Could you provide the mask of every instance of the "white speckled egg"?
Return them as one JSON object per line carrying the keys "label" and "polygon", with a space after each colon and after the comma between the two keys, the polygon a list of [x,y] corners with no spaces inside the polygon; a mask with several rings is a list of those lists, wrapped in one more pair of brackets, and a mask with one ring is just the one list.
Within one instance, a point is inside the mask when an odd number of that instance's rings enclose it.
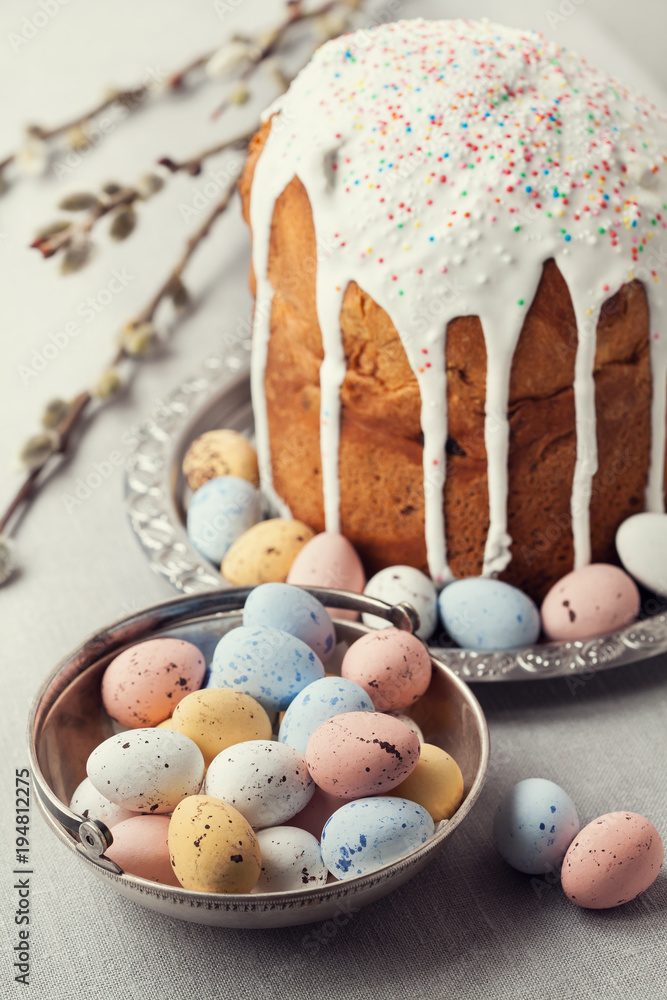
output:
{"label": "white speckled egg", "polygon": [[204,759],[197,745],[185,735],[168,729],[136,729],[108,738],[91,753],[87,763],[88,776],[96,789],[113,802],[133,811],[159,814],[171,812],[183,797],[199,792],[204,774]]}
{"label": "white speckled egg", "polygon": [[400,859],[424,843],[434,832],[434,823],[427,810],[415,803],[401,798],[385,796],[372,796],[347,803],[335,812],[326,823],[322,834],[321,849],[324,862],[329,870],[337,879],[344,880],[367,874]]}
{"label": "white speckled egg", "polygon": [[640,608],[640,596],[636,584],[622,569],[613,565],[594,563],[569,573],[552,586],[544,599],[541,610],[542,620],[545,633],[552,640],[570,641],[589,638],[607,633],[623,627],[634,620]]}
{"label": "white speckled egg", "polygon": [[579,821],[575,805],[567,793],[555,783],[543,778],[530,778],[519,782],[507,793],[497,808],[493,827],[494,839],[499,852],[512,867],[527,874],[542,874],[558,869],[570,844],[579,831]]}
{"label": "white speckled egg", "polygon": [[229,803],[243,815],[254,829],[259,829],[282,824],[302,810],[313,795],[314,783],[308,772],[304,756],[293,748],[275,741],[255,740],[235,745],[217,755],[209,766],[206,778],[206,794]]}
{"label": "white speckled egg", "polygon": [[310,684],[297,695],[287,709],[280,726],[279,740],[304,754],[309,740],[314,731],[326,720],[343,713],[361,711],[374,711],[373,703],[370,697],[359,684],[341,677],[325,677]]}
{"label": "white speckled egg", "polygon": [[189,503],[187,513],[187,534],[194,547],[204,556],[219,567],[228,550],[237,539],[252,526],[261,520],[262,513],[260,495],[257,489],[244,479],[234,476],[222,476],[210,479],[195,492]]}
{"label": "white speckled egg", "polygon": [[323,862],[319,843],[314,836],[304,830],[289,826],[275,826],[258,831],[256,835],[261,854],[261,870],[259,879],[253,891],[259,893],[270,892],[291,891],[326,884],[328,872]]}
{"label": "white speckled egg", "polygon": [[640,583],[660,596],[667,596],[667,513],[643,512],[630,517],[621,524],[616,535],[616,548],[625,570]]}
{"label": "white speckled egg", "polygon": [[295,636],[308,645],[318,656],[322,663],[326,663],[335,646],[335,630],[329,614],[319,600],[298,587],[281,583],[266,583],[258,586],[252,591],[246,600],[243,613],[243,624],[248,627],[269,626],[281,629]]}
{"label": "white speckled egg", "polygon": [[70,805],[71,810],[87,819],[101,820],[109,828],[139,814],[114,803],[98,792],[87,776],[78,786],[71,798]]}
{"label": "white speckled egg", "polygon": [[519,589],[496,579],[477,577],[470,577],[449,583],[441,593],[438,600],[442,621],[449,634],[460,647],[484,650],[502,650],[531,645],[537,641],[541,629],[540,614],[533,601]]}
{"label": "white speckled egg", "polygon": [[[420,621],[420,626],[416,633],[419,638],[426,640],[431,636],[437,626],[437,595],[435,587],[430,578],[414,567],[399,565],[385,568],[373,576],[367,583],[364,589],[364,594],[393,605],[405,602],[411,605],[417,611]],[[379,617],[364,612],[362,619],[365,625],[376,628],[389,628],[390,623]]]}
{"label": "white speckled egg", "polygon": [[310,683],[323,677],[325,673],[323,665],[313,650],[298,638],[283,630],[266,626],[240,627],[233,629],[222,637],[215,650],[207,687],[228,687],[245,693],[256,699],[269,713],[286,709],[293,698]]}

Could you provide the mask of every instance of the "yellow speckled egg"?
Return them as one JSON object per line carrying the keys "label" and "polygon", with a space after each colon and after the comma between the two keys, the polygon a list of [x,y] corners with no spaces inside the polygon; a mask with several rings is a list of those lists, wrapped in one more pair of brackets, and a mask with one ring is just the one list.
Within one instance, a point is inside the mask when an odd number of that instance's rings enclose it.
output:
{"label": "yellow speckled egg", "polygon": [[272,731],[271,721],[264,708],[252,696],[226,688],[210,688],[191,693],[178,704],[171,720],[174,729],[186,735],[198,745],[204,757],[206,768],[218,753],[232,745],[251,740],[270,740]]}
{"label": "yellow speckled egg", "polygon": [[297,520],[274,518],[257,523],[238,538],[227,551],[222,564],[221,573],[231,584],[239,586],[248,585],[256,585],[269,582],[285,582],[287,575],[296,556],[307,542],[314,537],[314,532],[305,524]]}
{"label": "yellow speckled egg", "polygon": [[251,444],[238,432],[228,429],[220,429],[204,433],[191,443],[184,457],[182,469],[190,487],[195,491],[211,478],[223,476],[234,476],[247,480],[255,486],[259,485],[257,454]]}
{"label": "yellow speckled egg", "polygon": [[258,881],[261,869],[261,856],[257,839],[248,822],[235,808],[219,799],[205,795],[192,795],[183,799],[174,810],[169,826],[168,845],[171,864],[180,884],[187,889],[200,892],[237,893],[249,893]]}
{"label": "yellow speckled egg", "polygon": [[411,773],[398,785],[389,794],[413,801],[425,808],[430,814],[435,823],[452,816],[462,801],[464,788],[464,783],[461,771],[455,760],[441,748],[427,743],[422,743],[419,760]]}

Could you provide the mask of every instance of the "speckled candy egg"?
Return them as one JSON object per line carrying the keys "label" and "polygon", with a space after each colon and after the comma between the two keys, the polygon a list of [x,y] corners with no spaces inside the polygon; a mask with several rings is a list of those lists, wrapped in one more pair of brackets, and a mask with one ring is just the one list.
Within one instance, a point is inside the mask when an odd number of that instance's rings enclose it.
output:
{"label": "speckled candy egg", "polygon": [[89,818],[102,821],[109,828],[139,814],[112,802],[99,792],[87,776],[79,785],[72,796],[70,803],[71,810],[80,815],[85,819]]}
{"label": "speckled candy egg", "polygon": [[633,621],[637,615],[640,605],[640,596],[636,584],[624,571],[613,565],[594,563],[571,572],[554,584],[544,599],[541,610],[544,630],[549,639],[567,641],[589,638],[619,629]]}
{"label": "speckled candy egg", "polygon": [[308,769],[316,784],[331,794],[349,799],[388,792],[401,782],[414,768],[419,758],[420,744],[417,735],[400,721],[388,715],[366,712],[352,712],[336,716],[323,723],[311,736],[305,753]]}
{"label": "speckled candy egg", "polygon": [[235,476],[222,476],[208,480],[191,498],[187,512],[187,535],[197,551],[219,567],[228,550],[245,532],[259,521],[262,515],[260,495],[257,489],[245,480]]}
{"label": "speckled candy egg", "polygon": [[200,749],[207,767],[216,755],[231,745],[250,740],[271,738],[272,728],[271,722],[264,708],[253,698],[246,694],[226,688],[212,688],[190,693],[176,708],[171,721],[173,729],[184,734],[194,741]]}
{"label": "speckled candy egg", "polygon": [[253,828],[258,829],[282,824],[302,810],[313,794],[314,786],[302,754],[290,747],[275,741],[256,740],[235,745],[218,755],[209,766],[206,778],[206,793],[231,804],[244,815]]}
{"label": "speckled candy egg", "polygon": [[312,649],[295,636],[276,628],[239,626],[223,636],[215,650],[207,687],[226,687],[246,693],[260,702],[267,712],[283,711],[298,693],[310,683],[324,677],[324,667]]}
{"label": "speckled candy egg", "polygon": [[427,810],[436,824],[453,816],[463,799],[464,781],[460,768],[454,759],[438,746],[422,743],[420,747],[420,757],[411,774],[392,790],[392,794],[417,803]]}
{"label": "speckled candy egg", "polygon": [[246,600],[243,613],[243,624],[248,627],[263,626],[272,626],[292,634],[308,645],[318,656],[322,663],[326,663],[332,653],[336,643],[334,626],[329,615],[321,602],[300,588],[288,584],[276,583],[267,583],[258,586],[252,591]]}
{"label": "speckled candy egg", "polygon": [[341,677],[325,677],[310,684],[297,695],[286,710],[280,726],[279,740],[305,754],[310,737],[323,722],[339,714],[360,711],[374,711],[373,703],[370,697],[360,685]]}
{"label": "speckled candy egg", "polygon": [[621,524],[616,535],[616,546],[621,562],[628,573],[647,588],[660,596],[667,596],[667,514],[655,512],[643,512],[630,517]]}
{"label": "speckled candy egg", "polygon": [[594,820],[581,830],[568,849],[563,862],[561,873],[562,888],[570,900],[582,907],[596,909],[611,908],[631,900],[646,890],[658,876],[664,857],[664,850],[660,836],[654,825],[643,816],[625,811],[608,813]]}
{"label": "speckled candy egg", "polygon": [[326,822],[332,814],[349,800],[332,795],[315,785],[312,797],[303,809],[288,821],[286,821],[286,825],[298,827],[312,834],[320,842],[323,828]]}
{"label": "speckled candy egg", "polygon": [[323,860],[329,870],[337,879],[344,880],[367,874],[395,861],[419,847],[434,833],[434,823],[427,811],[418,804],[403,799],[385,796],[374,796],[347,803],[336,811],[327,822],[323,831],[321,845]]}
{"label": "speckled candy egg", "polygon": [[170,822],[169,817],[160,815],[137,815],[113,826],[113,843],[104,853],[127,873],[166,885],[176,886],[180,885],[171,865],[167,841]]}
{"label": "speckled candy egg", "polygon": [[193,795],[183,800],[174,810],[169,827],[168,844],[173,870],[183,888],[199,892],[250,893],[259,878],[261,866],[260,852],[256,837],[246,819],[230,804],[208,795]]}
{"label": "speckled candy egg", "polygon": [[343,677],[360,685],[370,696],[377,711],[396,711],[407,708],[422,696],[429,687],[432,674],[432,663],[427,649],[417,637],[406,632],[395,629],[374,632],[362,636],[351,645],[343,659],[341,673]]}
{"label": "speckled candy egg", "polygon": [[197,745],[187,737],[174,731],[153,729],[136,729],[110,737],[94,749],[87,761],[87,773],[94,787],[113,802],[133,811],[158,814],[171,812],[181,799],[199,791],[204,775],[204,759]]}
{"label": "speckled candy egg", "polygon": [[520,871],[532,875],[550,872],[559,867],[567,849],[579,830],[579,821],[575,805],[565,791],[556,784],[546,779],[530,778],[519,782],[508,792],[499,805],[495,814],[493,830],[495,842],[499,852],[510,865]]}
{"label": "speckled candy egg", "polygon": [[275,826],[260,831],[256,834],[261,854],[261,871],[259,879],[253,891],[259,893],[270,892],[291,891],[325,884],[329,873],[323,862],[319,843],[312,835],[301,829],[288,826]]}
{"label": "speckled candy egg", "polygon": [[[437,624],[437,595],[435,587],[431,579],[419,570],[410,566],[398,565],[385,568],[369,579],[364,589],[364,595],[381,600],[390,605],[394,605],[404,602],[409,604],[417,611],[420,621],[420,626],[416,633],[419,638],[426,640],[433,634]],[[389,628],[391,623],[379,617],[364,612],[362,619],[365,625],[376,628]]]}
{"label": "speckled candy egg", "polygon": [[484,650],[501,650],[534,644],[540,633],[540,614],[533,601],[520,590],[506,583],[490,578],[471,577],[455,581],[446,586],[439,596],[438,602],[443,623],[449,634],[460,647]]}
{"label": "speckled candy egg", "polygon": [[233,476],[249,481],[254,487],[259,485],[258,461],[256,452],[252,445],[238,432],[230,429],[219,429],[206,432],[194,440],[188,448],[184,457],[182,469],[188,483],[192,490],[197,490],[205,483],[214,477]]}
{"label": "speckled candy egg", "polygon": [[274,518],[256,524],[235,541],[224,558],[221,571],[225,579],[234,586],[252,586],[269,582],[285,582],[289,571],[298,553],[314,534],[308,526],[297,520]]}
{"label": "speckled candy egg", "polygon": [[104,672],[101,687],[102,700],[107,713],[128,729],[154,726],[169,717],[177,703],[189,693],[200,688],[204,679],[206,668],[205,660],[198,648],[189,642],[170,638],[155,638],[129,647],[113,659]]}
{"label": "speckled candy egg", "polygon": [[[342,534],[331,532],[323,532],[316,535],[304,545],[297,555],[288,573],[287,582],[307,587],[324,587],[330,589],[345,590],[361,594],[365,585],[365,576],[362,563],[352,544]],[[358,612],[340,609],[328,609],[334,617],[355,620],[359,617]]]}

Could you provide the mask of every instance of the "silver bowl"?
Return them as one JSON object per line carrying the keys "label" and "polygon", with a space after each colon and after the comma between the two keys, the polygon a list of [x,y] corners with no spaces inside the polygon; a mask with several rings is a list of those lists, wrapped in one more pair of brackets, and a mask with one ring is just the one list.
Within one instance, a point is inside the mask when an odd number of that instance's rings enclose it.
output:
{"label": "silver bowl", "polygon": [[[464,798],[455,815],[418,849],[369,875],[298,891],[225,895],[168,887],[123,872],[104,852],[112,844],[112,834],[102,822],[74,814],[67,806],[75,789],[86,774],[86,761],[93,748],[116,731],[101,702],[101,677],[110,660],[127,646],[158,635],[187,639],[199,645],[209,660],[213,647],[224,633],[241,623],[241,610],[251,588],[235,588],[173,599],[123,618],[92,636],[58,665],[36,696],[29,718],[28,745],[36,801],[52,832],[85,866],[123,896],[169,916],[205,924],[244,928],[268,928],[326,920],[357,909],[385,895],[420,871],[466,816],[481,791],[488,765],[489,743],[485,718],[478,702],[466,684],[436,658],[432,658],[433,674],[428,692],[409,710],[427,740],[452,754],[464,776]],[[414,610],[405,604],[391,607],[379,601],[347,592],[308,588],[328,606],[378,614],[400,629],[412,632],[419,624]],[[370,630],[358,622],[334,619],[338,641],[353,641]]]}
{"label": "silver bowl", "polygon": [[[189,491],[180,467],[189,443],[205,431],[226,426],[251,436],[253,429],[248,366],[248,344],[242,340],[224,355],[207,358],[199,374],[182,383],[140,429],[126,471],[125,490],[130,523],[153,569],[180,591],[194,593],[221,587],[220,573],[191,545],[185,530],[185,508]],[[508,651],[482,651],[458,648],[443,634],[431,640],[430,652],[466,681],[506,681],[591,675],[597,671],[637,662],[667,651],[667,601],[646,593],[643,599],[643,618],[609,635],[583,640],[541,643]]]}

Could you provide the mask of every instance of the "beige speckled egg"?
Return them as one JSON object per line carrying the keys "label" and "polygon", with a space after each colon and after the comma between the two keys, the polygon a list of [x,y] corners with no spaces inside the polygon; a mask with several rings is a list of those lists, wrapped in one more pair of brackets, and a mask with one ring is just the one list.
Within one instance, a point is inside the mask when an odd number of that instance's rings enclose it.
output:
{"label": "beige speckled egg", "polygon": [[192,739],[201,749],[207,767],[218,753],[232,745],[256,739],[271,740],[272,724],[264,708],[252,696],[226,688],[210,688],[191,693],[177,705],[172,718],[172,727]]}
{"label": "beige speckled egg", "polygon": [[112,829],[113,843],[105,852],[107,857],[114,861],[127,873],[166,885],[180,886],[170,863],[167,840],[170,821],[169,817],[158,815],[139,815],[115,824]]}
{"label": "beige speckled egg", "polygon": [[204,433],[191,443],[184,457],[182,469],[190,487],[195,491],[211,478],[232,475],[246,480],[255,486],[259,485],[258,463],[255,448],[239,433],[230,429],[220,429]]}
{"label": "beige speckled egg", "polygon": [[585,908],[602,909],[614,907],[633,899],[648,888],[657,877],[663,861],[664,851],[660,836],[654,825],[643,816],[625,811],[607,813],[595,819],[579,832],[565,854],[561,872],[561,883],[566,896],[577,905]]}
{"label": "beige speckled egg", "polygon": [[289,571],[297,555],[306,543],[314,537],[314,532],[305,524],[297,520],[275,518],[260,522],[254,525],[232,544],[224,558],[221,569],[222,574],[231,584],[236,586],[253,585],[270,582],[285,582]]}
{"label": "beige speckled egg", "polygon": [[261,869],[260,849],[255,835],[249,824],[237,810],[226,802],[207,795],[193,795],[185,799],[175,808],[169,825],[168,842],[171,864],[180,883],[184,888],[200,892],[249,893],[258,881]]}
{"label": "beige speckled egg", "polygon": [[103,704],[110,716],[129,728],[140,728],[157,725],[171,714],[176,704],[190,692],[201,688],[206,668],[205,660],[199,649],[187,641],[164,637],[160,637],[136,644],[119,653],[107,667],[102,678],[101,691]]}
{"label": "beige speckled egg", "polygon": [[440,747],[422,742],[420,749],[420,757],[414,769],[408,777],[391,790],[391,795],[396,796],[416,802],[428,811],[435,823],[448,819],[455,813],[463,798],[464,784],[462,773],[456,761]]}

